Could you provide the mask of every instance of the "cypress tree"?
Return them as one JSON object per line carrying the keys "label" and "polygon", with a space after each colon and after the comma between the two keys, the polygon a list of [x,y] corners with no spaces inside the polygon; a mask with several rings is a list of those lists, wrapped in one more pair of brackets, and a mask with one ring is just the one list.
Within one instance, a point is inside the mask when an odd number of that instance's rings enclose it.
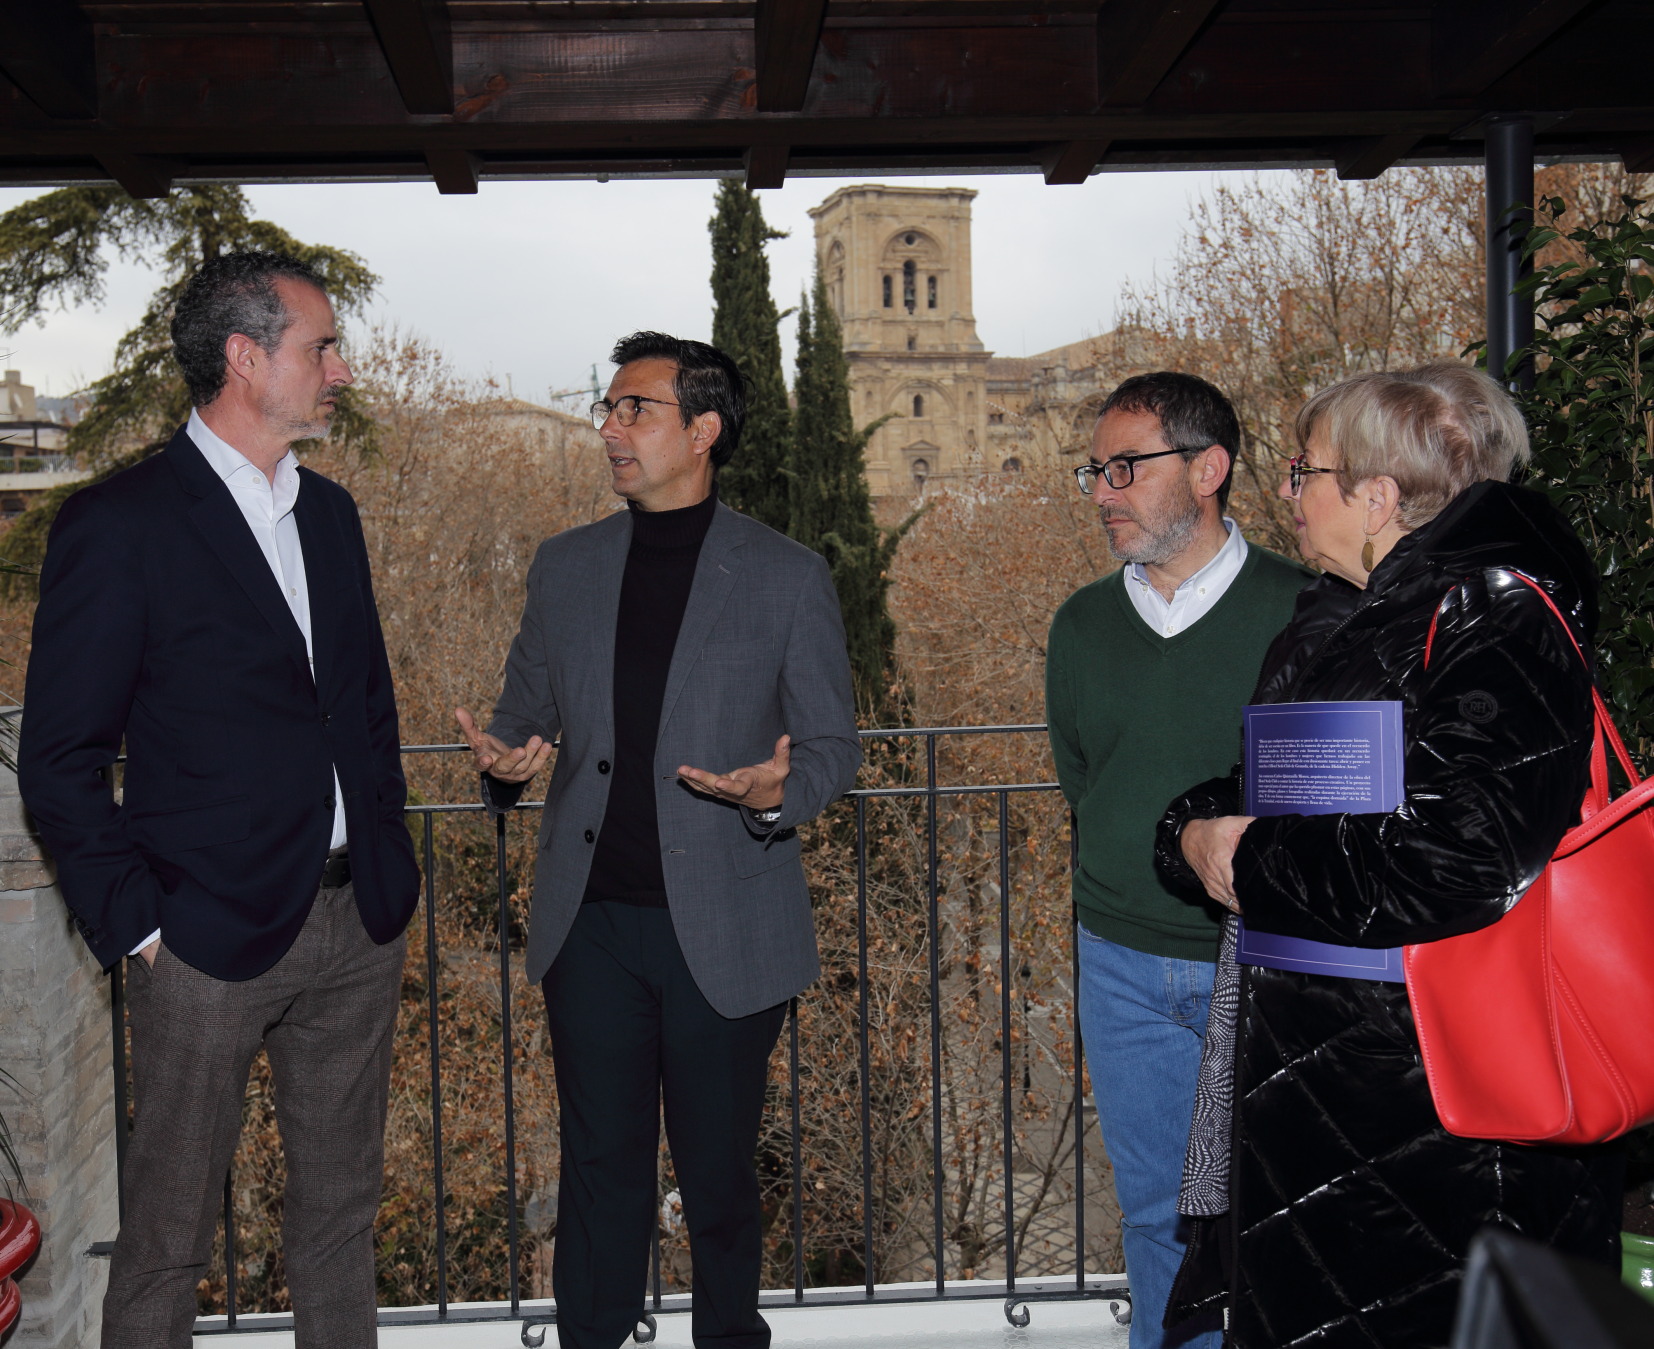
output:
{"label": "cypress tree", "polygon": [[865,473],[864,446],[883,420],[857,431],[851,409],[847,366],[838,319],[827,300],[823,278],[818,267],[812,297],[801,300],[798,324],[795,431],[790,511],[793,537],[827,558],[841,605],[858,702],[865,717],[880,721],[890,712],[895,628],[887,607],[888,568],[903,529],[885,532],[875,523]]}
{"label": "cypress tree", "polygon": [[756,194],[732,178],[719,184],[715,214],[710,223],[713,261],[711,285],[715,307],[711,342],[734,359],[751,382],[748,416],[736,457],[719,472],[719,495],[729,505],[784,533],[789,530],[787,470],[792,439],[792,420],[782,368],[779,316],[770,292],[770,273],[763,245],[786,234],[767,227]]}

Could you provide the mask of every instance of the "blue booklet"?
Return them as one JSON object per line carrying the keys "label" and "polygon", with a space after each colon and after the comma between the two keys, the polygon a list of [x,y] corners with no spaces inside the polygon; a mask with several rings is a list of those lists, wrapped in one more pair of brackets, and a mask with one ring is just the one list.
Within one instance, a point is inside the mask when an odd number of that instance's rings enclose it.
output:
{"label": "blue booklet", "polygon": [[[1297,702],[1243,708],[1245,814],[1256,816],[1337,813],[1389,813],[1403,801],[1402,705],[1399,701]],[[1241,963],[1299,972],[1403,983],[1402,948],[1376,949],[1348,947],[1250,930],[1242,918],[1238,932],[1237,960]]]}

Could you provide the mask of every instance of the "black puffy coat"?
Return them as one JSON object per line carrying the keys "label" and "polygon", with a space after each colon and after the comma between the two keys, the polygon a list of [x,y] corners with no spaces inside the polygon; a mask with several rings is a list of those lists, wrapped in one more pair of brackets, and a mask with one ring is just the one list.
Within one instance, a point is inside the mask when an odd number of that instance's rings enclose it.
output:
{"label": "black puffy coat", "polygon": [[[1465,491],[1431,522],[1403,538],[1373,572],[1364,591],[1329,576],[1308,589],[1265,661],[1256,701],[1400,700],[1404,703],[1405,803],[1392,814],[1262,817],[1247,828],[1234,857],[1236,892],[1249,925],[1261,930],[1360,947],[1392,947],[1460,934],[1496,922],[1535,879],[1578,812],[1587,781],[1592,722],[1589,674],[1553,614],[1511,571],[1539,580],[1587,644],[1596,624],[1595,579],[1585,551],[1559,514],[1538,494],[1488,481]],[[1228,1344],[1245,1349],[1292,1345],[1331,1349],[1407,1349],[1448,1344],[1465,1255],[1476,1231],[1490,1222],[1587,1258],[1618,1262],[1619,1150],[1556,1149],[1463,1139],[1444,1132],[1433,1109],[1404,985],[1246,968],[1242,972],[1237,1034],[1229,1226]],[[1161,864],[1193,879],[1174,847],[1176,832],[1188,818],[1240,814],[1237,778],[1209,781],[1174,804],[1161,831]],[[1422,659],[1431,616],[1445,600],[1428,672]]]}

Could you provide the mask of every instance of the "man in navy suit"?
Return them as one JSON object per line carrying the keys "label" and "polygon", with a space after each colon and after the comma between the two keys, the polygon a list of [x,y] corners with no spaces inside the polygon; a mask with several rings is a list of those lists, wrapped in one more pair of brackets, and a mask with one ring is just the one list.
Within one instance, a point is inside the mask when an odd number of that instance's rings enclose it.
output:
{"label": "man in navy suit", "polygon": [[[171,335],[196,409],[161,454],[71,496],[56,519],[43,571],[28,677],[20,762],[21,786],[81,935],[105,968],[128,957],[136,1118],[123,1177],[124,1213],[104,1306],[103,1349],[186,1349],[225,1175],[237,1145],[248,1069],[261,1046],[270,1060],[288,1173],[283,1220],[285,1259],[299,1349],[354,1349],[377,1342],[373,1230],[382,1180],[382,1142],[406,925],[418,898],[418,873],[407,829],[396,710],[359,517],[348,492],[297,464],[291,445],[326,433],[340,388],[351,382],[322,280],[301,261],[272,253],[241,253],[210,260],[190,281],[178,304]],[[105,778],[125,741],[127,761],[118,797]]]}

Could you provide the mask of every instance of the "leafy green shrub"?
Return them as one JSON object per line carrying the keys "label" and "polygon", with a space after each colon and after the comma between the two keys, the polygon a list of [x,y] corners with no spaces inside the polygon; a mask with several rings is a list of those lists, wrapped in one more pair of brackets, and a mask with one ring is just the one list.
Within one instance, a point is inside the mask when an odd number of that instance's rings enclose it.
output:
{"label": "leafy green shrub", "polygon": [[1532,346],[1537,376],[1523,403],[1535,450],[1529,479],[1565,513],[1589,549],[1602,579],[1600,622],[1596,648],[1600,679],[1618,725],[1643,773],[1654,767],[1654,627],[1648,600],[1654,592],[1654,209],[1633,197],[1624,197],[1620,216],[1564,230],[1565,204],[1561,198],[1543,199],[1527,244],[1530,256],[1551,245],[1563,245],[1565,260],[1537,269],[1521,287],[1535,298],[1538,332]]}

